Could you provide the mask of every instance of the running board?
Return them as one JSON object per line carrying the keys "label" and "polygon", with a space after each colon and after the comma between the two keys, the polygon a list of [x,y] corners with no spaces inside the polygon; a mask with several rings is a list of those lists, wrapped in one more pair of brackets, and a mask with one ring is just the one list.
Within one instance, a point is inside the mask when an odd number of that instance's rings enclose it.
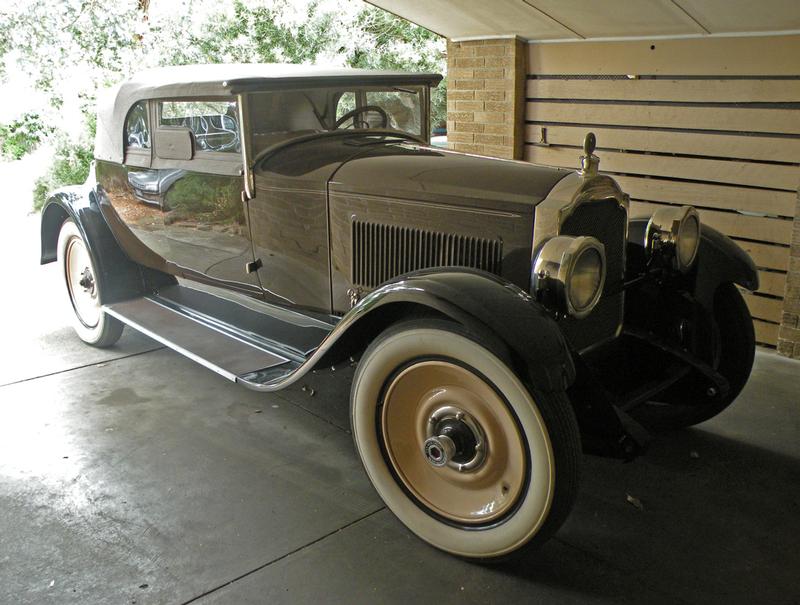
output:
{"label": "running board", "polygon": [[289,377],[300,365],[293,357],[278,350],[272,350],[251,341],[245,336],[209,323],[162,302],[154,295],[103,306],[105,312],[142,333],[230,380],[257,389],[265,383],[275,383]]}

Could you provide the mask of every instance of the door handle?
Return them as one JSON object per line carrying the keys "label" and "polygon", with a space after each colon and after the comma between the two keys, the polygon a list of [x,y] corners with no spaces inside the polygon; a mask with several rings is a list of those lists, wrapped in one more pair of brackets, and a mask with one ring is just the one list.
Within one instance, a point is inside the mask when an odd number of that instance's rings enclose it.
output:
{"label": "door handle", "polygon": [[263,266],[261,259],[259,258],[245,264],[245,269],[246,273],[250,274],[255,272]]}

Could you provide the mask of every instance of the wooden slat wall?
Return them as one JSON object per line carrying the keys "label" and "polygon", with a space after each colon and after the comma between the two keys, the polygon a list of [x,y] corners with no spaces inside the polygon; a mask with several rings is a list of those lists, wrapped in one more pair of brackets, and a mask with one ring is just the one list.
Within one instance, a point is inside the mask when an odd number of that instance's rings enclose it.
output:
{"label": "wooden slat wall", "polygon": [[[624,49],[615,48],[611,62],[619,71],[615,74],[604,71],[601,55],[589,60],[583,74],[574,58],[575,49],[532,49],[529,54],[533,67],[547,65],[548,73],[528,74],[524,159],[535,163],[572,168],[577,167],[583,135],[591,129],[597,136],[601,170],[614,176],[632,199],[632,216],[648,213],[661,206],[691,204],[699,209],[703,222],[733,237],[754,259],[760,271],[761,289],[744,297],[753,316],[758,342],[775,346],[781,316],[795,202],[800,181],[800,62],[794,74],[787,74],[785,62],[773,73],[768,57],[752,61],[737,75],[736,66],[710,63],[707,71],[670,72],[665,59],[651,72],[627,77]],[[633,66],[646,70],[648,61],[636,58]],[[564,58],[564,70],[559,72],[559,52]],[[598,55],[604,46],[595,44],[594,53]],[[800,40],[791,42],[800,49]]]}

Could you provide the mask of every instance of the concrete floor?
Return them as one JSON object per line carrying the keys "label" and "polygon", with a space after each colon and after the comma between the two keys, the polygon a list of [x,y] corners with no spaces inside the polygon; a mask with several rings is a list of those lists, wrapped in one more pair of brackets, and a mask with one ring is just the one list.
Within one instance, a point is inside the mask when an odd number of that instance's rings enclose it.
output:
{"label": "concrete floor", "polygon": [[[348,433],[347,398],[351,369],[317,374],[308,382],[316,394],[296,388],[276,395],[260,395],[238,387],[128,329],[117,346],[101,352],[81,345],[68,327],[55,266],[37,266],[38,220],[21,214],[11,219],[1,258],[6,281],[0,306],[4,336],[0,349],[0,603],[459,603],[800,603],[800,413],[799,364],[762,351],[747,390],[726,413],[700,427],[656,440],[648,456],[629,464],[587,457],[578,505],[562,530],[540,551],[510,566],[488,567],[461,561],[433,550],[405,530],[382,505],[361,470]],[[642,510],[627,501],[628,494],[642,502]]]}

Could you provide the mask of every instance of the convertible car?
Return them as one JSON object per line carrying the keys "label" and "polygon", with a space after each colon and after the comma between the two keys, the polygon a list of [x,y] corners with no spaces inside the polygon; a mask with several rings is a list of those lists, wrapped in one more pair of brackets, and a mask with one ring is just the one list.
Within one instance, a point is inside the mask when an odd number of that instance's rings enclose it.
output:
{"label": "convertible car", "polygon": [[94,167],[86,184],[55,191],[42,212],[40,261],[60,263],[78,336],[91,346],[110,347],[128,324],[243,387],[268,393],[299,382],[313,369],[358,361],[351,389],[352,435],[365,471],[388,508],[421,539],[451,554],[485,560],[507,557],[542,543],[560,527],[575,501],[583,452],[629,459],[643,451],[652,433],[694,425],[719,413],[735,399],[747,381],[754,358],[754,328],[738,287],[755,290],[759,280],[752,260],[727,237],[702,224],[694,207],[663,206],[651,216],[629,218],[629,198],[611,177],[599,174],[594,136],[588,132],[574,171],[453,152],[430,145],[430,90],[442,80],[440,75],[276,65],[216,65],[164,68],[143,72],[113,89],[99,105]]}

